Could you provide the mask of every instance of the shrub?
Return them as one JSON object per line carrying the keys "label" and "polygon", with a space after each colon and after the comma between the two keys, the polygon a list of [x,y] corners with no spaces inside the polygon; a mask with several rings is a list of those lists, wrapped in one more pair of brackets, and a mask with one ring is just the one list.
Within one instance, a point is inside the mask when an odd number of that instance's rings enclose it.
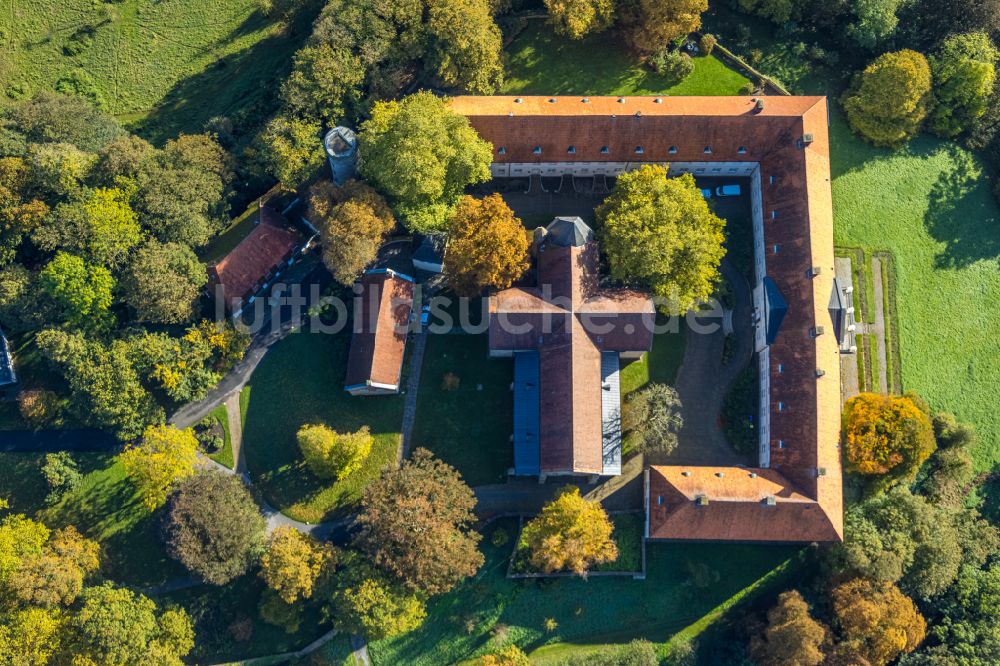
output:
{"label": "shrub", "polygon": [[359,469],[370,454],[374,439],[366,425],[354,433],[339,434],[323,424],[304,425],[298,432],[297,436],[299,447],[309,469],[319,478],[338,478],[343,479]]}
{"label": "shrub", "polygon": [[649,61],[650,65],[655,72],[669,79],[671,82],[676,83],[681,81],[691,74],[694,68],[694,63],[690,56],[685,53],[675,50],[664,49],[651,56]]}
{"label": "shrub", "polygon": [[509,533],[504,528],[496,528],[491,535],[491,542],[493,546],[498,548],[506,545],[509,541]]}
{"label": "shrub", "polygon": [[749,81],[743,85],[740,89],[738,94],[743,95],[750,95],[754,93],[756,89],[753,83]]}
{"label": "shrub", "polygon": [[49,488],[49,492],[45,500],[47,504],[55,504],[66,494],[77,488],[82,480],[82,475],[79,470],[76,462],[68,452],[63,451],[56,453],[45,454],[45,462],[41,470]]}
{"label": "shrub", "polygon": [[54,391],[43,389],[29,389],[21,392],[17,398],[19,409],[22,416],[31,426],[36,428],[57,427],[62,424],[62,416],[64,408],[64,402]]}
{"label": "shrub", "polygon": [[717,40],[715,36],[709,33],[705,33],[698,39],[698,47],[699,51],[702,56],[708,56],[712,53],[717,42]]}
{"label": "shrub", "polygon": [[546,632],[551,633],[557,630],[559,625],[555,618],[546,618],[543,623],[543,627]]}

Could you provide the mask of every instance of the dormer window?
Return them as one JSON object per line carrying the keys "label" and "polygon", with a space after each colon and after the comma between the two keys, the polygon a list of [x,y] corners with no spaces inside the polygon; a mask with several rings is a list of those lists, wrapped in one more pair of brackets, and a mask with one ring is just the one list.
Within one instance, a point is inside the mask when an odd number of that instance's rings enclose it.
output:
{"label": "dormer window", "polygon": [[572,155],[576,153],[576,149],[575,146],[569,146],[567,150],[567,153]]}
{"label": "dormer window", "polygon": [[600,150],[601,155],[602,154],[609,154],[609,147],[607,146],[602,146]]}
{"label": "dormer window", "polygon": [[737,152],[741,155],[745,155],[747,152],[747,148],[744,146],[739,146]]}
{"label": "dormer window", "polygon": [[542,154],[542,150],[540,146],[535,146],[533,149],[533,154],[538,155]]}
{"label": "dormer window", "polygon": [[713,151],[712,150],[711,146],[706,146],[703,152],[706,154],[712,154]]}
{"label": "dormer window", "polygon": [[636,154],[643,154],[644,152],[644,150],[642,146],[636,146],[635,151]]}
{"label": "dormer window", "polygon": [[668,150],[669,155],[670,154],[677,154],[678,150],[679,149],[675,146],[670,146]]}
{"label": "dormer window", "polygon": [[505,147],[499,147],[498,150],[498,154],[500,155],[504,155],[508,152],[507,151]]}

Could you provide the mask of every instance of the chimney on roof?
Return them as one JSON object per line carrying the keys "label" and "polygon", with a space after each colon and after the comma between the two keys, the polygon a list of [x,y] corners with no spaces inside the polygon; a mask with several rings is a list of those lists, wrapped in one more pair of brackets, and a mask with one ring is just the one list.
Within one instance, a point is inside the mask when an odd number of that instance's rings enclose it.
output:
{"label": "chimney on roof", "polygon": [[749,476],[751,477],[749,478],[758,478],[758,476],[756,472],[750,472]]}
{"label": "chimney on roof", "polygon": [[696,499],[697,506],[709,506],[709,499],[704,495],[699,495]]}
{"label": "chimney on roof", "polygon": [[813,327],[811,331],[812,337],[817,337],[821,336],[825,333],[825,329],[823,325],[818,325]]}
{"label": "chimney on roof", "polygon": [[814,277],[819,276],[822,272],[822,266],[812,266],[809,271],[809,277]]}
{"label": "chimney on roof", "polygon": [[757,98],[755,102],[755,113],[759,113],[763,111],[765,107],[765,101],[761,98]]}
{"label": "chimney on roof", "polygon": [[725,474],[723,474],[725,473],[720,471],[715,474],[718,478],[724,478]]}
{"label": "chimney on roof", "polygon": [[819,467],[817,470],[817,477],[821,477],[826,476],[827,472],[826,468],[824,467]]}
{"label": "chimney on roof", "polygon": [[814,141],[814,135],[811,133],[805,133],[801,140],[804,145],[808,145]]}
{"label": "chimney on roof", "polygon": [[689,477],[691,476],[691,472],[689,471],[682,471],[682,476]]}
{"label": "chimney on roof", "polygon": [[825,370],[821,369],[822,368],[817,368],[815,372],[815,377],[819,378],[823,377],[826,373]]}

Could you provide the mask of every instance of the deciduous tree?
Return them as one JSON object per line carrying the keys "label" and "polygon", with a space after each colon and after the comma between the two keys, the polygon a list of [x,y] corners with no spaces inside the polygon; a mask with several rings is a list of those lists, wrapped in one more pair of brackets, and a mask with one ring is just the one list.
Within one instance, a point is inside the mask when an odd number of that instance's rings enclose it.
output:
{"label": "deciduous tree", "polygon": [[29,157],[32,163],[32,183],[35,188],[56,197],[65,197],[79,194],[85,180],[88,176],[96,160],[96,155],[81,150],[72,144],[64,143],[43,143],[29,146]]}
{"label": "deciduous tree", "polygon": [[76,599],[83,589],[85,579],[97,570],[99,563],[99,545],[95,542],[84,538],[73,526],[54,531],[40,554],[24,559],[15,576],[11,577],[8,585],[15,597],[23,603],[43,607],[68,606]]}
{"label": "deciduous tree", "polygon": [[46,250],[64,249],[79,255],[89,262],[117,268],[123,265],[129,253],[141,240],[143,236],[137,215],[130,205],[130,193],[114,188],[98,188],[87,193],[83,198],[56,206],[51,216],[32,233],[32,238],[39,247]]}
{"label": "deciduous tree", "polygon": [[126,302],[134,309],[139,320],[157,323],[183,323],[189,321],[195,317],[200,291],[207,281],[205,266],[188,246],[178,243],[163,243],[151,240],[135,253],[122,281],[122,285]]}
{"label": "deciduous tree", "polygon": [[898,146],[916,134],[932,106],[931,83],[931,71],[926,59],[921,53],[905,50],[887,53],[879,57],[855,77],[851,87],[841,99],[853,130],[874,144],[880,146]]}
{"label": "deciduous tree", "polygon": [[595,210],[602,229],[602,249],[607,253],[612,277],[617,280],[650,288],[656,296],[666,300],[672,310],[682,314],[711,296],[719,279],[719,266],[724,255],[724,221],[712,213],[690,174],[668,179],[665,167],[644,164],[640,169],[619,176],[612,194]]}
{"label": "deciduous tree", "polygon": [[340,434],[323,424],[312,424],[301,427],[296,435],[300,450],[310,471],[322,478],[334,478],[343,479],[360,469],[370,454],[374,439],[366,425],[353,433]]}
{"label": "deciduous tree", "polygon": [[128,183],[136,180],[146,161],[155,154],[155,149],[150,143],[140,137],[129,134],[125,134],[114,139],[101,149],[98,155],[98,160],[94,168],[94,174],[99,182],[106,187],[121,187]]}
{"label": "deciduous tree", "polygon": [[42,474],[50,491],[46,497],[46,504],[57,504],[62,497],[76,489],[82,481],[83,476],[80,472],[77,464],[70,453],[65,451],[54,453],[45,454],[45,462],[41,469]]}
{"label": "deciduous tree", "polygon": [[839,626],[841,635],[841,645],[874,666],[883,666],[895,660],[900,654],[912,652],[924,639],[926,632],[926,622],[912,601],[891,583],[879,583],[859,578],[839,585],[832,592],[832,609]]}
{"label": "deciduous tree", "polygon": [[306,181],[324,165],[325,157],[321,140],[321,124],[317,121],[305,120],[277,116],[266,125],[260,136],[258,149],[261,160],[268,172],[288,187],[294,189]]}
{"label": "deciduous tree", "polygon": [[125,133],[112,116],[100,111],[83,99],[45,91],[37,93],[31,100],[14,106],[9,113],[14,125],[30,142],[47,143],[71,143],[85,151],[95,152]]}
{"label": "deciduous tree", "polygon": [[338,574],[337,585],[332,597],[334,624],[342,631],[353,634],[360,634],[371,640],[393,637],[413,630],[422,624],[426,616],[426,610],[423,602],[416,594],[389,580],[355,554],[349,552],[344,567]]}
{"label": "deciduous tree", "polygon": [[449,285],[459,296],[475,296],[488,288],[505,289],[522,276],[529,266],[528,257],[528,239],[523,225],[498,193],[480,199],[468,196],[460,198],[452,214],[444,266]]}
{"label": "deciduous tree", "polygon": [[301,533],[291,526],[280,526],[269,537],[261,561],[261,575],[269,589],[273,590],[285,603],[292,604],[301,599],[310,599],[320,577],[329,572],[336,561],[336,553],[330,545],[316,541],[310,536]]}
{"label": "deciduous tree", "polygon": [[60,251],[42,270],[39,275],[39,285],[43,292],[51,298],[57,310],[58,318],[73,327],[93,331],[100,331],[110,326],[113,321],[113,316],[109,309],[113,299],[112,292],[115,286],[115,281],[109,270],[101,266],[89,264],[77,256]]}
{"label": "deciduous tree", "polygon": [[623,6],[621,13],[625,39],[633,49],[642,54],[652,54],[668,43],[699,28],[701,24],[701,14],[708,9],[708,0],[633,0]]}
{"label": "deciduous tree", "polygon": [[179,481],[193,475],[198,447],[198,442],[191,428],[181,430],[169,425],[147,427],[138,445],[129,447],[119,457],[127,475],[140,494],[145,505],[151,511],[162,505],[166,500],[171,488]]}
{"label": "deciduous tree", "polygon": [[540,514],[525,525],[521,538],[527,546],[531,565],[536,569],[545,573],[568,571],[584,575],[592,565],[614,561],[618,555],[617,545],[612,536],[613,526],[605,511],[598,502],[585,500],[576,486],[567,486],[560,493],[557,498],[544,506]]}
{"label": "deciduous tree", "polygon": [[371,111],[371,118],[362,125],[359,139],[361,152],[365,155],[360,167],[362,175],[377,188],[389,197],[397,213],[407,227],[413,231],[425,232],[444,229],[448,222],[450,210],[467,185],[489,181],[492,150],[490,144],[480,138],[465,117],[451,111],[443,100],[428,92],[419,92],[400,101],[377,102]]}
{"label": "deciduous tree", "polygon": [[155,603],[143,595],[107,583],[86,589],[81,596],[82,606],[69,620],[69,642],[76,659],[85,658],[91,660],[72,663],[115,664],[121,666],[141,666],[152,662],[166,666],[182,666],[181,658],[189,652],[194,644],[193,628],[190,619],[183,610],[167,610],[157,616]]}
{"label": "deciduous tree", "polygon": [[651,383],[629,396],[623,410],[622,425],[639,451],[669,453],[676,447],[678,434],[683,424],[680,399],[675,389],[665,384]]}
{"label": "deciduous tree", "polygon": [[248,490],[239,478],[219,472],[197,474],[182,481],[170,499],[165,526],[169,553],[192,572],[211,584],[222,585],[245,573],[258,558],[263,547],[265,521]]}
{"label": "deciduous tree", "polygon": [[485,560],[477,548],[481,536],[471,528],[474,517],[475,496],[455,469],[435,458],[426,449],[417,449],[410,460],[404,462],[399,469],[389,470],[366,488],[357,520],[360,530],[354,543],[369,555],[374,563],[402,582],[407,588],[429,594],[438,594],[450,590],[463,578],[474,574]]}
{"label": "deciduous tree", "polygon": [[574,39],[580,39],[589,34],[598,33],[610,27],[615,19],[616,0],[543,0],[549,16],[549,20],[556,32]]}
{"label": "deciduous tree", "polygon": [[935,451],[936,445],[930,419],[909,396],[887,396],[870,393],[863,393],[848,401],[844,410],[844,430],[845,456],[851,469],[862,474],[879,475],[892,471],[894,476],[910,480],[919,467]]}
{"label": "deciduous tree", "polygon": [[61,610],[31,607],[25,607],[8,612],[0,623],[0,652],[2,663],[12,666],[45,666],[59,650],[65,616]]}
{"label": "deciduous tree", "polygon": [[989,36],[982,31],[960,35],[954,35],[946,39],[937,53],[929,59],[933,77],[934,91],[937,103],[930,118],[929,127],[940,136],[953,137],[971,128],[975,122],[985,114],[996,79],[995,65],[1000,55]]}
{"label": "deciduous tree", "polygon": [[50,531],[43,523],[33,520],[21,514],[11,514],[0,520],[0,588],[8,589],[12,579],[25,562],[38,557],[42,555],[44,546],[50,537]]}
{"label": "deciduous tree", "polygon": [[45,309],[40,303],[35,290],[36,282],[36,275],[18,263],[0,269],[0,321],[7,332],[19,332],[34,328],[41,324]]}
{"label": "deciduous tree", "polygon": [[847,31],[857,44],[864,48],[874,49],[893,35],[899,23],[897,13],[901,5],[901,0],[856,0],[852,3],[855,17],[855,21],[849,25]]}
{"label": "deciduous tree", "polygon": [[821,623],[811,617],[808,604],[797,590],[790,590],[779,595],[777,604],[767,614],[768,622],[762,636],[754,636],[749,647],[749,652],[753,660],[761,666],[817,666],[824,661],[823,646],[827,639],[828,629]]}
{"label": "deciduous tree", "polygon": [[310,188],[308,199],[308,218],[319,230],[323,239],[323,262],[338,282],[344,285],[351,285],[371,262],[375,260],[379,248],[397,224],[390,208],[381,195],[362,181],[350,180],[342,188],[329,181],[321,181]]}
{"label": "deciduous tree", "polygon": [[496,92],[503,83],[502,38],[500,31],[493,19],[490,2],[486,0],[428,0],[427,30],[434,48],[433,55],[438,77],[447,85],[457,87],[472,94],[490,94]]}

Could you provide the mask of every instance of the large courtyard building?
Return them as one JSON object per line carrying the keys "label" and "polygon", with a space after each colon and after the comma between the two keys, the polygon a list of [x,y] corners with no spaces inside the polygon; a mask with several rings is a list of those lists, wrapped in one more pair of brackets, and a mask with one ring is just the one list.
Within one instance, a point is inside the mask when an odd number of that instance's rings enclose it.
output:
{"label": "large courtyard building", "polygon": [[[725,540],[771,542],[839,541],[843,534],[842,481],[840,459],[840,340],[850,298],[843,298],[835,281],[827,106],[826,97],[456,97],[451,103],[494,148],[492,172],[495,177],[562,176],[615,176],[648,163],[668,165],[671,173],[750,179],[754,246],[754,317],[756,358],[759,368],[758,460],[756,467],[653,466],[646,471],[647,538],[654,540]],[[602,428],[601,411],[583,387],[605,381],[594,357],[605,350],[596,343],[568,349],[558,366],[547,366],[542,357],[550,340],[495,344],[491,319],[491,350],[539,355],[540,471],[616,473],[595,455]],[[491,317],[510,310],[540,311],[546,304],[514,290],[501,293],[491,308]],[[638,331],[631,340],[617,340],[610,350],[648,350],[649,342]],[[542,253],[539,268],[539,290],[557,278]],[[545,437],[546,420],[559,418],[564,432],[558,437]],[[565,331],[567,341],[584,340],[573,331]],[[584,364],[578,356],[592,357]]]}

